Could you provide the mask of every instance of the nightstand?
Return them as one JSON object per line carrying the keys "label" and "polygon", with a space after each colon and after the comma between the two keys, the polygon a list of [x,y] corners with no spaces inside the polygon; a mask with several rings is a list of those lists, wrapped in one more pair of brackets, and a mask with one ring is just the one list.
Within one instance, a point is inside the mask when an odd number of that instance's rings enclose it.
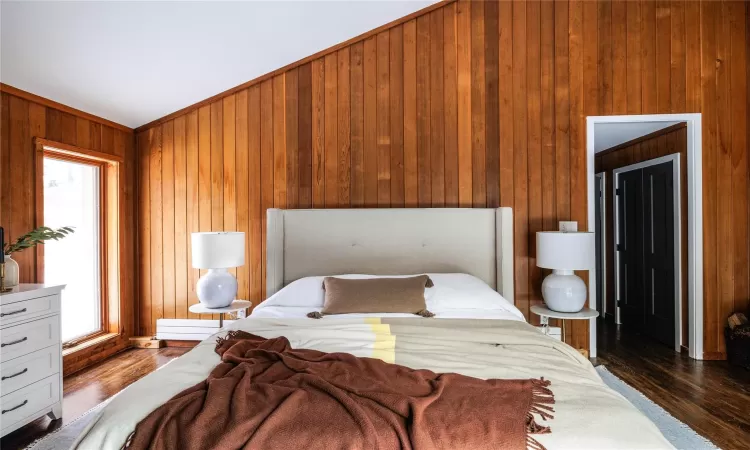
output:
{"label": "nightstand", "polygon": [[246,309],[252,306],[252,302],[244,300],[234,300],[229,306],[221,308],[206,308],[203,304],[199,303],[190,306],[189,311],[196,314],[219,314],[219,328],[223,327],[224,316],[226,313],[235,312]]}
{"label": "nightstand", "polygon": [[562,328],[561,339],[564,343],[565,331],[565,320],[589,320],[594,319],[599,316],[599,312],[589,308],[584,308],[580,311],[575,313],[566,313],[554,311],[549,309],[545,306],[541,305],[533,305],[530,309],[531,313],[538,315],[540,318],[540,322],[545,335],[549,335],[548,318],[562,319]]}

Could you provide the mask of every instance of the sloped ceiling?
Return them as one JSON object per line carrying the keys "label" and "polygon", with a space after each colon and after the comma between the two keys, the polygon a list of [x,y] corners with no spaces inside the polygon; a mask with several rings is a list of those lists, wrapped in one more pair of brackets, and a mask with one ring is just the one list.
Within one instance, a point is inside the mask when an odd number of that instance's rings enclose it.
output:
{"label": "sloped ceiling", "polygon": [[425,7],[436,1],[359,1],[137,2],[62,2],[4,1],[0,2],[0,80],[7,84],[131,127],[139,126]]}
{"label": "sloped ceiling", "polygon": [[595,152],[600,152],[637,138],[671,126],[680,123],[675,121],[664,121],[662,122],[644,122],[622,123],[597,123],[594,125],[595,129],[595,140],[594,144],[595,148]]}

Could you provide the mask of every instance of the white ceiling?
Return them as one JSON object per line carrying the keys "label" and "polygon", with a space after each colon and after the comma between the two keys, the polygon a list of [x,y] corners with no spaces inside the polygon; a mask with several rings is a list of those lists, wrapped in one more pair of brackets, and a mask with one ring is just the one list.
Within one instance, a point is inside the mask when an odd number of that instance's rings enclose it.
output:
{"label": "white ceiling", "polygon": [[627,123],[598,123],[594,124],[594,140],[595,152],[599,152],[648,134],[668,127],[680,123],[676,121],[668,122],[649,122]]}
{"label": "white ceiling", "polygon": [[0,5],[0,80],[4,83],[131,127],[139,126],[425,7],[436,0],[370,1],[315,1],[177,2],[113,2],[109,1],[81,2],[54,1],[50,2],[15,1],[1,0]]}

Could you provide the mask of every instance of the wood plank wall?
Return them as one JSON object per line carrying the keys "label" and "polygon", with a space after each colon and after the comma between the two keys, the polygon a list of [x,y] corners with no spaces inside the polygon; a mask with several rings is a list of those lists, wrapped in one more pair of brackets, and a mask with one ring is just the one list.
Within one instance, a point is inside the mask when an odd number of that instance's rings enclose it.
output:
{"label": "wood plank wall", "polygon": [[[121,224],[120,257],[121,277],[119,281],[121,307],[119,314],[121,337],[116,340],[91,347],[65,358],[64,369],[66,375],[93,363],[113,353],[129,346],[128,337],[133,336],[136,301],[135,240],[136,220],[135,209],[136,177],[134,132],[130,129],[16,89],[2,84],[0,115],[0,226],[5,227],[7,239],[13,239],[35,227],[35,183],[36,177],[34,137],[38,137],[119,156],[124,158],[124,179],[120,190],[121,208],[123,220]],[[20,282],[25,283],[38,282],[36,252],[27,250],[13,255],[20,267]]]}
{"label": "wood plank wall", "polygon": [[605,222],[606,246],[605,250],[606,272],[605,295],[607,318],[614,321],[615,301],[615,262],[614,241],[615,237],[614,214],[614,183],[613,170],[641,162],[676,153],[680,153],[680,164],[681,252],[683,272],[680,306],[682,322],[682,345],[689,346],[687,263],[688,265],[687,176],[687,124],[683,122],[597,153],[595,160],[595,173],[605,173]]}
{"label": "wood plank wall", "polygon": [[[265,249],[264,211],[268,208],[377,207],[513,207],[515,212],[516,304],[528,317],[530,305],[541,302],[540,285],[544,273],[535,267],[535,231],[556,229],[558,220],[576,220],[586,228],[586,115],[703,112],[706,352],[722,352],[721,325],[730,311],[748,307],[749,222],[748,215],[748,5],[739,1],[641,1],[477,2],[449,1],[221,94],[138,129],[139,167],[139,216],[140,334],[152,334],[158,317],[190,317],[186,307],[196,301],[193,289],[198,273],[190,268],[189,232],[236,229],[248,233],[247,265],[237,270],[241,295],[257,302],[263,298]],[[574,320],[568,339],[577,347],[588,347],[588,324]]]}

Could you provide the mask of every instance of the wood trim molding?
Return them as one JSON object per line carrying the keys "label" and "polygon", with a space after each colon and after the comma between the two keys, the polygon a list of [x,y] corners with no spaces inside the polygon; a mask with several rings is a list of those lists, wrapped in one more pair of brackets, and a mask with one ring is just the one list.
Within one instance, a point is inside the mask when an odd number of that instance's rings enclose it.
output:
{"label": "wood trim molding", "polygon": [[335,45],[273,71],[239,85],[208,98],[138,127],[134,131],[138,133],[173,119],[190,111],[212,103],[220,99],[272,78],[291,69],[298,67],[312,61],[333,53],[343,48],[364,40],[381,32],[402,24],[440,8],[458,0],[442,0],[419,10],[378,27],[360,35]]}
{"label": "wood trim molding", "polygon": [[73,156],[85,155],[89,159],[112,164],[119,164],[124,163],[124,158],[121,156],[83,148],[42,138],[36,137],[34,140],[37,151],[43,150],[44,147],[48,147],[55,150],[56,153],[61,153]]}
{"label": "wood trim molding", "polygon": [[4,92],[11,95],[40,104],[44,106],[56,109],[95,122],[115,128],[129,133],[133,133],[133,129],[109,120],[94,115],[68,106],[23,90],[14,87],[0,82],[0,92]]}
{"label": "wood trim molding", "polygon": [[619,150],[653,138],[679,129],[687,127],[687,123],[685,122],[678,123],[631,140],[599,152],[595,153],[595,157],[600,157]]}

